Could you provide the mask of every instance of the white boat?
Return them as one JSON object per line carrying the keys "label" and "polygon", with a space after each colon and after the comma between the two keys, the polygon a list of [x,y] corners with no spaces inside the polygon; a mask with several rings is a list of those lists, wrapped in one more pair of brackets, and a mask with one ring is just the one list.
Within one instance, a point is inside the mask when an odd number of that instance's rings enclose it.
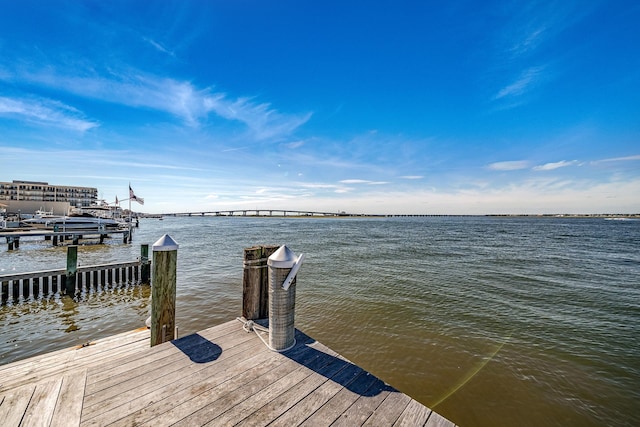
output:
{"label": "white boat", "polygon": [[69,231],[98,232],[104,232],[113,231],[127,226],[124,221],[116,217],[115,212],[107,206],[94,205],[87,208],[72,208],[69,215],[54,215],[50,212],[40,211],[32,218],[21,221],[23,225],[41,229],[45,229],[64,232]]}
{"label": "white boat", "polygon": [[33,218],[22,221],[23,225],[41,229],[46,229],[63,232],[67,231],[102,232],[106,232],[119,229],[121,222],[112,219],[95,217],[95,216],[88,214],[82,215],[58,216],[52,216],[37,218]]}

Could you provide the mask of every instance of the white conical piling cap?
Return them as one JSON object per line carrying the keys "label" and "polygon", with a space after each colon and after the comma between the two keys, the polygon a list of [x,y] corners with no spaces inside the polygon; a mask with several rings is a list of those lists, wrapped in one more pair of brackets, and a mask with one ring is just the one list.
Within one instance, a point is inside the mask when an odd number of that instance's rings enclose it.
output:
{"label": "white conical piling cap", "polygon": [[179,246],[168,234],[165,234],[153,244],[152,249],[154,251],[169,251],[178,250]]}
{"label": "white conical piling cap", "polygon": [[277,268],[292,268],[296,262],[297,258],[293,252],[285,245],[283,245],[270,256],[267,261],[267,265]]}

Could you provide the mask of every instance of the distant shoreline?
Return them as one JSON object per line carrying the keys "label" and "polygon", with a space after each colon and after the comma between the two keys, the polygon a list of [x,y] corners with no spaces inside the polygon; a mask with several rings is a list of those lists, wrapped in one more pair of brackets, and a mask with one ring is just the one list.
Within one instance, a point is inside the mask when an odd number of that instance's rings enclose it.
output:
{"label": "distant shoreline", "polygon": [[194,212],[190,214],[186,213],[172,214],[152,214],[138,213],[139,218],[153,218],[158,219],[168,217],[222,217],[245,218],[348,218],[392,218],[415,217],[486,217],[509,218],[581,218],[640,219],[640,213],[632,214],[352,214],[344,213],[331,215],[331,214],[316,215],[308,214],[273,214],[273,215],[249,213],[245,214],[217,214]]}

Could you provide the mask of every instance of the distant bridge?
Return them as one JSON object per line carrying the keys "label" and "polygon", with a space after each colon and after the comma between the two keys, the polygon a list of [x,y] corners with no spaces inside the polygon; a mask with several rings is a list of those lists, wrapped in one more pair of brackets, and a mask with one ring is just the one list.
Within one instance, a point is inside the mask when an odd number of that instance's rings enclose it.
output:
{"label": "distant bridge", "polygon": [[260,209],[245,209],[241,210],[230,210],[208,211],[181,212],[175,213],[163,213],[162,216],[190,216],[251,216],[268,217],[272,216],[283,217],[289,216],[296,217],[304,216],[309,217],[369,217],[373,216],[378,217],[386,217],[387,215],[352,214],[344,212],[322,212],[299,210]]}

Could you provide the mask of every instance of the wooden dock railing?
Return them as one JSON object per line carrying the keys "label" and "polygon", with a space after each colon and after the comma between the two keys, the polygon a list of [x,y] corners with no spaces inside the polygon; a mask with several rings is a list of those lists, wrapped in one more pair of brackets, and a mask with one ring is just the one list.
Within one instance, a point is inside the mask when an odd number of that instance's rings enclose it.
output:
{"label": "wooden dock railing", "polygon": [[47,297],[54,294],[67,295],[73,296],[91,289],[97,290],[127,284],[134,284],[149,283],[150,263],[148,257],[148,245],[141,245],[141,255],[139,259],[129,262],[119,262],[77,267],[77,246],[69,246],[67,253],[67,268],[4,275],[0,275],[1,303],[5,305],[10,299],[14,302],[25,301],[31,298]]}

